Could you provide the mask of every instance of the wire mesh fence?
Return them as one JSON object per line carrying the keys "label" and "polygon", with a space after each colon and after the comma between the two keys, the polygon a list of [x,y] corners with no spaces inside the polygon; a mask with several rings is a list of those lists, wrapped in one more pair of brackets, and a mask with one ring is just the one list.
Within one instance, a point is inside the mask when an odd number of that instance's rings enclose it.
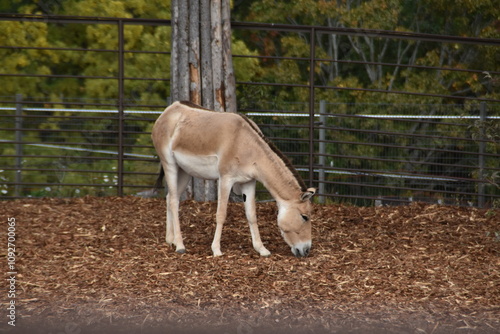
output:
{"label": "wire mesh fence", "polygon": [[[313,174],[313,185],[318,187],[320,194],[334,199],[369,205],[376,203],[400,203],[417,200],[464,205],[483,205],[492,201],[499,195],[493,179],[500,171],[498,149],[498,143],[489,139],[486,132],[488,122],[498,123],[498,106],[481,104],[467,108],[461,105],[425,105],[341,104],[322,101],[317,106],[318,113],[314,113],[313,144],[309,140],[309,114],[302,112],[299,104],[288,106],[288,112],[250,111],[244,113],[258,123],[262,130],[290,159],[306,180]],[[117,110],[55,109],[30,107],[23,109],[20,99],[17,107],[3,107],[0,125],[6,136],[1,139],[3,150],[0,190],[3,197],[32,196],[52,196],[115,195],[120,182],[125,194],[134,194],[151,188],[157,169],[157,161],[150,139],[150,128],[161,111],[127,111],[124,122],[122,146],[124,161],[122,181],[117,176],[117,157],[119,153]],[[311,157],[313,166],[312,174],[309,169]]]}
{"label": "wire mesh fence", "polygon": [[[483,205],[498,196],[498,189],[493,180],[499,172],[498,144],[484,132],[489,120],[491,127],[499,121],[498,105],[488,106],[494,110],[489,112],[485,103],[465,107],[461,105],[435,105],[338,104],[321,101],[316,108],[313,147],[314,185],[318,187],[320,193],[336,199],[365,205],[382,204],[400,204],[413,201],[426,201],[462,205]],[[295,138],[308,138],[300,133],[308,130],[308,113],[274,113],[270,114],[250,112],[249,116],[256,117],[264,132],[276,142],[278,147],[286,153],[300,170],[308,172],[309,144],[306,139],[299,141]]]}
{"label": "wire mesh fence", "polygon": [[[117,195],[118,186],[127,187],[126,194],[135,193],[131,188],[146,189],[150,186],[157,169],[157,163],[147,130],[155,120],[159,111],[146,114],[139,111],[127,113],[124,121],[123,134],[124,140],[119,143],[118,110],[90,110],[65,108],[58,111],[48,108],[21,108],[18,102],[18,108],[3,108],[3,114],[0,118],[0,125],[7,135],[0,141],[4,149],[1,177],[3,181],[2,196],[48,196]],[[117,164],[121,146],[123,158],[123,177],[119,181]]]}

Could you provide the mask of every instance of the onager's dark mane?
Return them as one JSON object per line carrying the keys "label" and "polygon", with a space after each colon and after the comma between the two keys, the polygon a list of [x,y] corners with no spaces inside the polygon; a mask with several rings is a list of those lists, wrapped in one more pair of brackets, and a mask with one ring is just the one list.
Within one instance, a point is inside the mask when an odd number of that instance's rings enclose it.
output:
{"label": "onager's dark mane", "polygon": [[307,187],[305,183],[297,171],[293,166],[289,159],[276,147],[274,143],[264,136],[260,129],[256,128],[254,123],[250,121],[246,115],[241,114],[237,114],[242,117],[250,126],[268,145],[271,150],[281,159],[297,181],[300,187],[302,192],[307,191]]}
{"label": "onager's dark mane", "polygon": [[[300,187],[302,192],[307,191],[307,187],[305,183],[301,177],[288,158],[266,137],[263,134],[248,117],[239,113],[235,113],[244,119],[247,123],[256,133],[260,137],[265,141],[269,147],[283,162],[290,171],[294,177],[297,181]],[[214,111],[209,109],[208,109],[196,104],[189,101],[180,101],[180,103],[189,107],[203,110]]]}
{"label": "onager's dark mane", "polygon": [[179,101],[180,104],[193,108],[198,109],[204,110],[211,111],[213,112],[214,110],[209,109],[192,102],[188,101]]}

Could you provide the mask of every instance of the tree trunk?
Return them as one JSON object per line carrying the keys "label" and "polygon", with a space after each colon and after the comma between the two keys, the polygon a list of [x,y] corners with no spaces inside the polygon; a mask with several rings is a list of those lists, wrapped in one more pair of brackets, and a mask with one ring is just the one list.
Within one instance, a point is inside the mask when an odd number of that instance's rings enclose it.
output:
{"label": "tree trunk", "polygon": [[[230,0],[172,0],[172,43],[171,66],[171,91],[172,101],[187,100],[212,110],[236,112],[235,80],[232,63],[231,45]],[[204,201],[215,200],[217,196],[217,188],[214,181],[209,181],[194,179],[189,190],[191,197],[198,201]]]}
{"label": "tree trunk", "polygon": [[210,11],[210,0],[201,0],[200,9],[200,17],[205,18],[200,21],[201,53],[201,72],[202,88],[201,86],[202,94],[202,105],[209,109],[214,109],[214,96],[213,92],[212,69],[211,39],[211,20],[206,18],[211,18]]}
{"label": "tree trunk", "polygon": [[189,81],[190,101],[200,105],[202,104],[201,97],[201,87],[200,72],[201,68],[200,63],[200,11],[199,0],[190,0],[189,3]]}
{"label": "tree trunk", "polygon": [[231,39],[230,8],[229,0],[224,0],[222,3],[221,14],[222,36],[223,75],[223,79],[225,88],[224,90],[225,96],[225,112],[237,112],[235,89],[236,86],[234,72],[232,62]]}

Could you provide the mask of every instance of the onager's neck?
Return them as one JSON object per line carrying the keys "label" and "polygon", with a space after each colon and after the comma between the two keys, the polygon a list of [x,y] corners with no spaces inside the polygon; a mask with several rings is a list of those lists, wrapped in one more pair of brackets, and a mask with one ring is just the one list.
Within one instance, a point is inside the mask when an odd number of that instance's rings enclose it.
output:
{"label": "onager's neck", "polygon": [[271,142],[266,138],[256,124],[245,116],[240,114],[253,131],[254,135],[260,139],[255,141],[261,149],[258,161],[256,161],[256,179],[264,184],[274,198],[279,202],[288,201],[300,198],[302,192],[306,191],[306,185],[285,155]]}
{"label": "onager's neck", "polygon": [[262,183],[271,194],[278,202],[287,201],[300,198],[301,193],[305,191],[305,185],[291,164],[273,151],[264,150],[266,152],[262,155],[257,164],[257,172],[256,179]]}

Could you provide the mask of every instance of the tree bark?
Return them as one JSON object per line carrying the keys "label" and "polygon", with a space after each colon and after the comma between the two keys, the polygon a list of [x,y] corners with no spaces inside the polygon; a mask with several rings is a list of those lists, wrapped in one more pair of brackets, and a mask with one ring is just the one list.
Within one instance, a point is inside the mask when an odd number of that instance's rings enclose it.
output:
{"label": "tree bark", "polygon": [[221,0],[211,0],[210,6],[211,12],[211,47],[212,69],[213,92],[214,96],[214,110],[219,111],[224,111],[224,105],[225,107],[224,98],[225,97],[224,90],[223,74],[222,39],[221,14]]}
{"label": "tree bark", "polygon": [[200,22],[200,28],[201,62],[202,100],[202,105],[209,109],[214,109],[214,96],[213,92],[212,69],[211,42],[211,23],[210,0],[201,0],[200,7],[200,15],[202,19]]}
{"label": "tree bark", "polygon": [[190,83],[189,87],[190,95],[190,101],[199,105],[202,105],[201,96],[201,88],[200,71],[201,69],[200,62],[200,11],[199,0],[190,0],[189,3],[189,79]]}
{"label": "tree bark", "polygon": [[179,18],[177,28],[178,26],[178,56],[177,60],[178,64],[178,93],[179,95],[178,100],[189,100],[189,66],[188,62],[189,48],[189,32],[188,28],[189,16],[189,9],[188,2],[184,0],[178,0],[178,6]]}
{"label": "tree bark", "polygon": [[[171,67],[171,91],[172,101],[187,100],[212,110],[236,112],[235,80],[232,63],[230,13],[230,0],[172,0],[172,44]],[[192,198],[199,201],[216,200],[217,188],[214,181],[209,181],[193,179],[191,190]]]}
{"label": "tree bark", "polygon": [[178,57],[179,53],[178,48],[178,23],[179,19],[178,6],[178,0],[171,0],[171,4],[172,8],[171,13],[171,47],[170,70],[170,86],[171,100],[175,101],[179,100],[178,85],[178,77],[179,73],[178,66]]}
{"label": "tree bark", "polygon": [[225,89],[224,91],[225,95],[225,104],[224,108],[226,112],[237,112],[235,89],[236,84],[235,81],[235,77],[232,62],[231,41],[232,33],[231,35],[230,12],[230,6],[229,1],[223,1],[221,10],[222,40],[223,71],[223,81]]}

